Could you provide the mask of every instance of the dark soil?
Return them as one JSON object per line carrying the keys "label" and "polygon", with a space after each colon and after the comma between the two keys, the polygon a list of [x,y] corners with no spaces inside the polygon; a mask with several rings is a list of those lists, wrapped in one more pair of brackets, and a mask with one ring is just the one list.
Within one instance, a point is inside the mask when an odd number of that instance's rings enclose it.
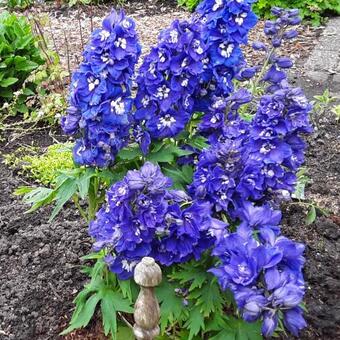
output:
{"label": "dark soil", "polygon": [[[20,178],[14,176],[4,164],[0,163],[0,274],[0,339],[29,340],[39,340],[56,339],[61,329],[61,325],[65,325],[72,307],[72,300],[77,291],[83,286],[84,278],[80,271],[79,257],[87,253],[91,247],[86,231],[86,227],[77,212],[69,208],[64,210],[57,220],[52,223],[47,222],[51,209],[46,209],[30,214],[23,214],[28,209],[20,202],[20,198],[12,196],[13,189],[21,185],[25,185]],[[34,145],[45,146],[52,143],[52,139],[46,137],[46,135],[37,135],[25,137],[24,143],[29,143],[34,140]],[[2,145],[2,151],[8,152],[10,147]],[[14,143],[13,149],[18,146]]]}

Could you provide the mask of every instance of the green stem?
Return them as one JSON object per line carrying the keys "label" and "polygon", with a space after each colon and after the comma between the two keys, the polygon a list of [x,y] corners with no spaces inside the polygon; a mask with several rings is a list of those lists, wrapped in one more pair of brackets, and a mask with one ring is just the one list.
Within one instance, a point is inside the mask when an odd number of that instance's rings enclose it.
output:
{"label": "green stem", "polygon": [[96,178],[94,176],[90,181],[89,191],[88,200],[88,220],[91,221],[95,216],[97,204],[97,189],[95,181]]}
{"label": "green stem", "polygon": [[78,196],[74,196],[73,199],[74,203],[79,211],[80,214],[86,222],[88,225],[89,221],[85,211],[82,208],[79,203],[79,200]]}
{"label": "green stem", "polygon": [[253,84],[252,89],[252,94],[254,95],[256,94],[256,90],[259,83],[263,77],[265,72],[266,72],[267,67],[269,64],[271,58],[275,50],[275,46],[274,48],[273,46],[268,54],[266,59],[261,70]]}

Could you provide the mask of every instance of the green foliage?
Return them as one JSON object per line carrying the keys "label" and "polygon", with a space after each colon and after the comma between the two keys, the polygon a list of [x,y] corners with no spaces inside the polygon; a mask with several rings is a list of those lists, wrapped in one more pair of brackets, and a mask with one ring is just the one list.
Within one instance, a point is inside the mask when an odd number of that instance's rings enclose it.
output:
{"label": "green foliage", "polygon": [[13,153],[4,156],[5,162],[8,165],[13,168],[19,168],[19,172],[37,181],[37,182],[50,187],[55,183],[57,178],[61,171],[74,168],[71,148],[72,144],[70,143],[62,143],[60,144],[56,144],[49,146],[45,152],[41,155],[37,150],[37,148],[29,147],[22,147],[18,149]]}
{"label": "green foliage", "polygon": [[332,111],[332,114],[333,112],[336,118],[336,121],[339,122],[340,120],[340,105],[337,105],[333,107],[331,111]]}
{"label": "green foliage", "polygon": [[200,0],[177,0],[178,4],[179,5],[186,8],[191,11],[193,11],[197,6],[200,2]]}
{"label": "green foliage", "polygon": [[[302,18],[306,20],[311,22],[313,25],[317,26],[321,24],[325,15],[330,14],[340,14],[340,4],[339,0],[258,0],[253,6],[254,12],[260,16],[260,17],[269,18],[271,17],[271,8],[274,6],[285,8],[299,8]],[[186,8],[192,12],[202,0],[177,0],[178,4],[179,5]]]}
{"label": "green foliage", "polygon": [[166,273],[160,286],[156,289],[156,293],[161,306],[161,327],[162,335],[160,339],[221,339],[244,340],[253,340],[262,339],[260,327],[260,323],[249,324],[238,318],[227,316],[226,310],[234,303],[231,292],[222,292],[215,277],[207,271],[216,261],[215,259],[204,255],[200,261],[192,261],[182,264],[173,267],[171,271]]}
{"label": "green foliage", "polygon": [[270,11],[273,6],[276,6],[286,8],[298,8],[302,17],[310,22],[314,25],[320,25],[322,21],[323,16],[331,13],[340,14],[340,2],[337,0],[258,0],[253,7],[255,12],[261,16],[266,18],[270,17]]}
{"label": "green foliage", "polygon": [[3,7],[10,9],[17,9],[21,10],[25,9],[29,7],[33,4],[33,0],[0,0],[0,8]]}
{"label": "green foliage", "polygon": [[[39,187],[20,187],[15,192],[16,195],[23,195],[23,201],[32,206],[26,213],[35,211],[45,205],[54,204],[54,208],[50,217],[50,221],[54,219],[66,203],[72,199],[84,219],[88,222],[94,218],[96,212],[104,200],[105,190],[115,178],[113,174],[107,170],[97,170],[90,168],[78,167],[67,170],[60,171],[60,175],[56,179],[53,188]],[[87,212],[85,212],[79,203],[80,198],[87,201]]]}
{"label": "green foliage", "polygon": [[[17,16],[6,11],[0,15],[0,108],[6,101],[9,102],[13,97],[15,92],[20,89],[29,75],[41,65],[45,63],[37,44],[37,38],[33,35],[31,27],[25,16]],[[26,86],[27,90],[22,92],[20,101],[18,101],[18,111],[20,111],[20,106],[32,88]]]}
{"label": "green foliage", "polygon": [[[127,298],[122,292],[118,281],[115,275],[107,270],[107,266],[103,258],[105,254],[102,252],[93,256],[97,261],[93,267],[85,267],[84,271],[89,275],[90,281],[78,295],[74,298],[75,308],[69,326],[60,335],[65,335],[79,328],[86,327],[95,314],[95,310],[100,310],[104,333],[107,337],[110,333],[112,339],[129,339],[133,335],[126,328],[121,326],[117,319],[120,313],[133,313],[132,300]],[[87,255],[86,259],[92,258]],[[132,284],[132,282],[128,281],[127,282]],[[119,333],[117,333],[120,327]]]}

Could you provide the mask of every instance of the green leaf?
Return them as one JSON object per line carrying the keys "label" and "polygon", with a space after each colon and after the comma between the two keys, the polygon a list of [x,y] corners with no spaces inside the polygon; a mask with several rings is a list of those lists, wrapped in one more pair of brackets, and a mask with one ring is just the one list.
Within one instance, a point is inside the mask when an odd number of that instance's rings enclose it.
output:
{"label": "green leaf", "polygon": [[123,326],[119,326],[118,329],[116,337],[116,340],[134,340],[135,338],[133,333],[131,329],[127,327]]}
{"label": "green leaf", "polygon": [[314,205],[311,205],[310,209],[306,217],[306,224],[309,225],[313,223],[315,221],[316,217],[316,210]]}
{"label": "green leaf", "polygon": [[49,188],[41,187],[36,188],[32,187],[30,191],[28,187],[24,187],[26,188],[20,188],[19,190],[15,191],[15,194],[18,195],[24,194],[23,199],[24,203],[32,205],[30,209],[25,212],[25,213],[29,213],[35,211],[39,208],[44,205],[46,205],[52,202],[55,196],[55,192],[54,190]]}
{"label": "green leaf", "polygon": [[87,326],[94,314],[96,307],[98,303],[101,299],[101,297],[99,294],[95,293],[96,294],[91,295],[89,299],[86,302],[75,319],[71,322],[69,327],[62,332],[61,335],[65,335],[69,333],[78,328],[82,328]]}
{"label": "green leaf", "polygon": [[0,85],[0,87],[4,87],[5,88],[10,86],[14,84],[18,81],[18,78],[12,77],[11,77],[1,80]]}
{"label": "green leaf", "polygon": [[132,295],[131,284],[131,280],[118,280],[118,283],[124,297],[124,298],[128,298],[132,303]]}
{"label": "green leaf", "polygon": [[86,168],[86,171],[82,174],[80,176],[78,180],[77,179],[77,183],[79,194],[79,196],[83,199],[85,199],[87,197],[89,189],[90,183],[91,178],[96,175],[94,169],[90,168]]}
{"label": "green leaf", "polygon": [[161,313],[161,326],[162,332],[165,330],[168,324],[171,324],[181,319],[182,319],[183,305],[182,298],[178,297],[175,293],[175,287],[170,282],[165,279],[162,282],[160,286],[156,288],[156,294],[161,307],[160,309]]}
{"label": "green leaf", "polygon": [[19,56],[15,56],[14,61],[15,65],[15,69],[18,71],[24,71],[26,72],[31,71],[35,69],[39,66],[38,64],[34,62],[29,60],[25,57]]}
{"label": "green leaf", "polygon": [[182,167],[182,171],[184,178],[185,182],[188,184],[190,184],[192,182],[193,174],[193,167],[189,165],[185,165]]}
{"label": "green leaf", "polygon": [[201,331],[205,329],[204,318],[201,312],[199,307],[194,307],[193,309],[189,311],[189,317],[187,321],[184,326],[190,330],[188,340],[190,340]]}
{"label": "green leaf", "polygon": [[174,161],[175,157],[171,150],[164,148],[156,152],[152,153],[151,153],[147,156],[147,160],[158,163],[158,162],[162,163],[170,163]]}
{"label": "green leaf", "polygon": [[187,286],[187,284],[190,284],[189,291],[191,291],[197,288],[201,288],[205,282],[211,280],[212,276],[211,274],[204,270],[203,269],[184,264],[184,265],[180,266],[182,270],[176,271],[173,272],[169,277],[174,280],[178,280],[180,282],[181,286]]}
{"label": "green leaf", "polygon": [[235,340],[236,336],[235,332],[233,331],[223,330],[216,335],[210,338],[212,339],[209,340]]}
{"label": "green leaf", "polygon": [[104,251],[98,251],[100,252],[95,252],[85,255],[80,258],[82,261],[89,260],[93,260],[102,259],[105,255]]}
{"label": "green leaf", "polygon": [[118,153],[117,157],[123,160],[132,160],[136,158],[138,158],[142,156],[139,146],[135,146],[133,147],[128,147],[123,149]]}
{"label": "green leaf", "polygon": [[183,149],[175,145],[169,145],[166,149],[174,155],[178,157],[185,156],[193,154],[193,151]]}
{"label": "green leaf", "polygon": [[223,326],[224,329],[215,336],[210,339],[213,340],[220,340],[224,339],[237,340],[262,340],[263,338],[261,334],[261,322],[248,323],[241,319],[237,319],[233,317],[229,317],[225,322]]}
{"label": "green leaf", "polygon": [[22,91],[22,93],[26,96],[31,96],[35,95],[34,91],[33,91],[30,89],[26,87],[27,88],[23,88]]}
{"label": "green leaf", "polygon": [[117,330],[117,326],[116,311],[113,302],[108,297],[104,297],[101,301],[101,310],[104,333],[106,336],[110,333],[115,334]]}
{"label": "green leaf", "polygon": [[134,310],[131,306],[130,302],[121,295],[121,293],[112,291],[110,289],[108,293],[114,304],[115,309],[118,311],[124,312],[127,313],[133,313],[134,311]]}
{"label": "green leaf", "polygon": [[56,190],[56,194],[55,201],[56,199],[56,204],[53,210],[49,219],[50,223],[56,216],[60,211],[67,201],[69,201],[74,194],[76,193],[77,189],[77,183],[74,179],[70,178],[69,178],[57,189]]}
{"label": "green leaf", "polygon": [[209,283],[204,285],[201,289],[191,293],[189,298],[196,300],[195,304],[200,307],[200,311],[206,318],[212,313],[216,312],[218,313],[222,312],[224,300],[216,280],[211,280]]}
{"label": "green leaf", "polygon": [[187,144],[195,148],[196,148],[201,151],[209,147],[209,144],[207,144],[207,139],[201,136],[196,136],[198,137],[193,137],[193,138],[187,141]]}

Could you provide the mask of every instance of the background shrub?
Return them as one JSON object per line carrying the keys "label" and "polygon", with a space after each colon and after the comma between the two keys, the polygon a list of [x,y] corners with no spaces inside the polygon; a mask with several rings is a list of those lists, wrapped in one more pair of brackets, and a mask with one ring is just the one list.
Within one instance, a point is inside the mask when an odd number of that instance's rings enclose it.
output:
{"label": "background shrub", "polygon": [[302,18],[311,21],[313,25],[320,25],[323,16],[331,13],[340,14],[340,0],[259,0],[254,4],[253,8],[256,13],[262,17],[270,17],[270,9],[275,6],[286,8],[296,8],[300,10],[300,14]]}
{"label": "background shrub", "polygon": [[185,7],[191,11],[193,11],[197,6],[200,2],[200,0],[178,0],[178,4],[181,6]]}
{"label": "background shrub", "polygon": [[[254,4],[253,9],[255,13],[262,17],[267,18],[271,16],[271,12],[270,11],[273,6],[276,6],[284,8],[296,8],[300,10],[300,15],[305,19],[312,22],[313,25],[320,25],[323,16],[329,14],[340,14],[340,0],[257,0]],[[177,0],[179,5],[185,7],[191,11],[193,11],[202,0]]]}
{"label": "background shrub", "polygon": [[[5,102],[10,102],[13,97],[15,92],[19,90],[23,85],[28,76],[41,65],[45,63],[38,46],[37,38],[33,35],[31,27],[27,19],[23,16],[19,17],[6,11],[0,15],[0,107]],[[25,97],[32,94],[32,90],[27,85],[21,96]],[[20,105],[23,99],[19,103],[18,111],[20,111]]]}

